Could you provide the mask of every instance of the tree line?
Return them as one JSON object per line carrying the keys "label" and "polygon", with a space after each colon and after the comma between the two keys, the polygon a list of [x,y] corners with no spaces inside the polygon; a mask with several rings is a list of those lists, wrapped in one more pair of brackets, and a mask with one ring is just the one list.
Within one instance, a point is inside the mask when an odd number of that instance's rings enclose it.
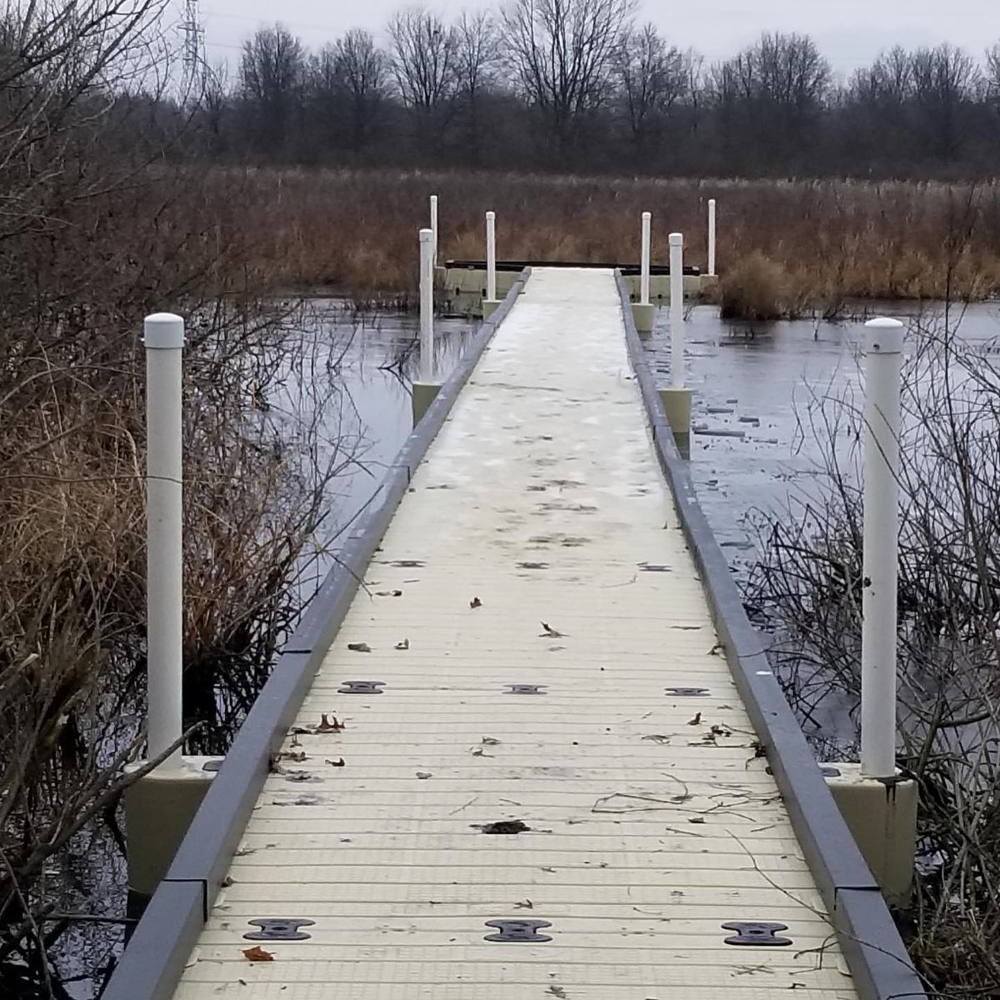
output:
{"label": "tree line", "polygon": [[511,0],[497,10],[462,14],[451,23],[427,7],[408,7],[391,16],[381,40],[357,27],[312,52],[282,24],[260,29],[246,40],[234,71],[205,70],[194,120],[197,152],[218,162],[250,160],[272,164],[438,166],[760,176],[815,175],[968,177],[995,172],[1000,155],[1000,41],[978,58],[948,43],[909,50],[896,45],[842,82],[809,35],[769,32],[731,57],[714,63],[671,42],[652,23],[638,23],[634,0]]}

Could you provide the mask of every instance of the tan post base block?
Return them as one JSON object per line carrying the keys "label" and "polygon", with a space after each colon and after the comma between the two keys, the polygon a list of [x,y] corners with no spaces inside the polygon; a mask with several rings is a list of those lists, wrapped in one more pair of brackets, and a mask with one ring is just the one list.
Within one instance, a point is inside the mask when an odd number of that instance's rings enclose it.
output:
{"label": "tan post base block", "polygon": [[[215,773],[204,769],[204,764],[221,759],[217,757],[191,756],[182,758],[181,767],[166,769],[161,766],[130,785],[124,795],[127,849],[128,884],[130,892],[142,897],[149,897],[165,874],[189,826],[207,791]],[[125,771],[137,769],[142,763],[128,766]]]}
{"label": "tan post base block", "polygon": [[859,764],[838,762],[822,766],[840,771],[839,775],[828,775],[826,780],[836,802],[863,855],[888,902],[895,906],[905,906],[909,900],[914,868],[918,798],[916,781],[899,777],[893,781],[862,777]]}
{"label": "tan post base block", "polygon": [[686,388],[660,388],[658,392],[670,427],[673,432],[676,444],[682,456],[686,458],[690,457],[690,437],[692,394],[693,390]]}
{"label": "tan post base block", "polygon": [[655,305],[651,304],[632,303],[632,308],[633,318],[637,332],[642,335],[650,333],[653,328],[655,317]]}
{"label": "tan post base block", "polygon": [[500,300],[492,300],[484,298],[482,301],[482,315],[483,319],[488,319],[500,305]]}
{"label": "tan post base block", "polygon": [[412,386],[412,403],[413,423],[414,427],[419,423],[426,411],[434,401],[441,388],[440,384],[432,383],[414,382]]}

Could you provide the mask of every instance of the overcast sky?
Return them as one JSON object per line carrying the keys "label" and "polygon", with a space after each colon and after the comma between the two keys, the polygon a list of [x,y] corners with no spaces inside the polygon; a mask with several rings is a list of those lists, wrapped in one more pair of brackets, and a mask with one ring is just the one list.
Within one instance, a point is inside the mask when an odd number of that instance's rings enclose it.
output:
{"label": "overcast sky", "polygon": [[[814,0],[676,0],[668,5],[663,0],[646,0],[640,6],[639,20],[652,20],[672,43],[681,48],[693,47],[711,61],[731,54],[766,30],[797,31],[811,34],[836,71],[844,74],[871,61],[881,50],[897,43],[910,47],[947,41],[966,48],[979,59],[985,46],[1000,40],[1000,2],[994,0]],[[280,21],[311,47],[318,47],[352,27],[365,27],[379,36],[390,14],[404,4],[391,0],[200,0],[209,62],[237,61],[240,42],[258,27]],[[426,5],[446,16],[497,4],[484,0],[453,0]]]}

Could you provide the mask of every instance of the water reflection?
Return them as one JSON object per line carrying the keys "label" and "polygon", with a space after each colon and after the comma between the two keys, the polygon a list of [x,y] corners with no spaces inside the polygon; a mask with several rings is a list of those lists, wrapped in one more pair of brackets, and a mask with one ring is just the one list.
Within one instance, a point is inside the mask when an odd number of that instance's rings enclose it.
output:
{"label": "water reflection", "polygon": [[[318,352],[338,355],[338,387],[350,404],[341,409],[340,433],[356,435],[363,444],[363,458],[335,484],[332,515],[324,542],[336,551],[343,530],[375,495],[385,473],[412,429],[411,387],[419,369],[418,318],[411,315],[385,314],[364,317],[353,315],[339,300],[315,300],[303,335],[314,337]],[[453,372],[464,355],[479,321],[439,317],[435,322],[435,377],[443,381]]]}
{"label": "water reflection", "polygon": [[[768,324],[729,323],[720,320],[717,307],[699,305],[690,310],[686,324],[688,380],[693,389],[691,471],[703,508],[731,564],[738,568],[752,560],[756,539],[746,516],[755,509],[774,514],[786,510],[790,495],[810,495],[821,470],[821,444],[828,430],[823,403],[840,398],[862,406],[863,380],[859,363],[864,319],[877,314],[938,324],[944,317],[944,306],[887,303],[868,305],[852,322],[785,321]],[[1000,333],[1000,309],[994,304],[978,304],[964,309],[952,308],[948,318],[965,341],[981,344],[986,352]],[[667,309],[660,309],[647,347],[659,384],[668,384],[670,351]],[[844,435],[850,431],[844,426],[833,430]]]}

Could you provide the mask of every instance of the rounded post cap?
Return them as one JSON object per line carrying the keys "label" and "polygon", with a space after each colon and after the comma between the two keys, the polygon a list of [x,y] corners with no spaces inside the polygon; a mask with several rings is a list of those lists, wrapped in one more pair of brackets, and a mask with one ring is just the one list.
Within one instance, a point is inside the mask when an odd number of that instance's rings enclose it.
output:
{"label": "rounded post cap", "polygon": [[901,321],[890,317],[877,317],[865,323],[865,347],[867,353],[876,354],[896,354],[902,351],[905,327]]}
{"label": "rounded post cap", "polygon": [[419,239],[421,243],[428,242],[433,239],[433,231],[428,228],[422,228],[419,232]]}
{"label": "rounded post cap", "polygon": [[708,205],[712,206],[716,205],[716,199],[711,197],[708,201]]}
{"label": "rounded post cap", "polygon": [[435,194],[431,194],[430,196],[430,200],[431,202],[436,203],[439,197]]}
{"label": "rounded post cap", "polygon": [[651,218],[651,212],[647,211],[643,211],[641,216],[643,220],[650,220]]}
{"label": "rounded post cap", "polygon": [[669,246],[683,246],[683,234],[675,232],[669,234]]}
{"label": "rounded post cap", "polygon": [[175,314],[165,312],[148,315],[144,321],[143,340],[144,346],[148,349],[181,349],[184,345],[184,322],[182,318]]}
{"label": "rounded post cap", "polygon": [[495,212],[493,211],[487,211],[486,214],[486,218],[489,219],[495,219]]}

